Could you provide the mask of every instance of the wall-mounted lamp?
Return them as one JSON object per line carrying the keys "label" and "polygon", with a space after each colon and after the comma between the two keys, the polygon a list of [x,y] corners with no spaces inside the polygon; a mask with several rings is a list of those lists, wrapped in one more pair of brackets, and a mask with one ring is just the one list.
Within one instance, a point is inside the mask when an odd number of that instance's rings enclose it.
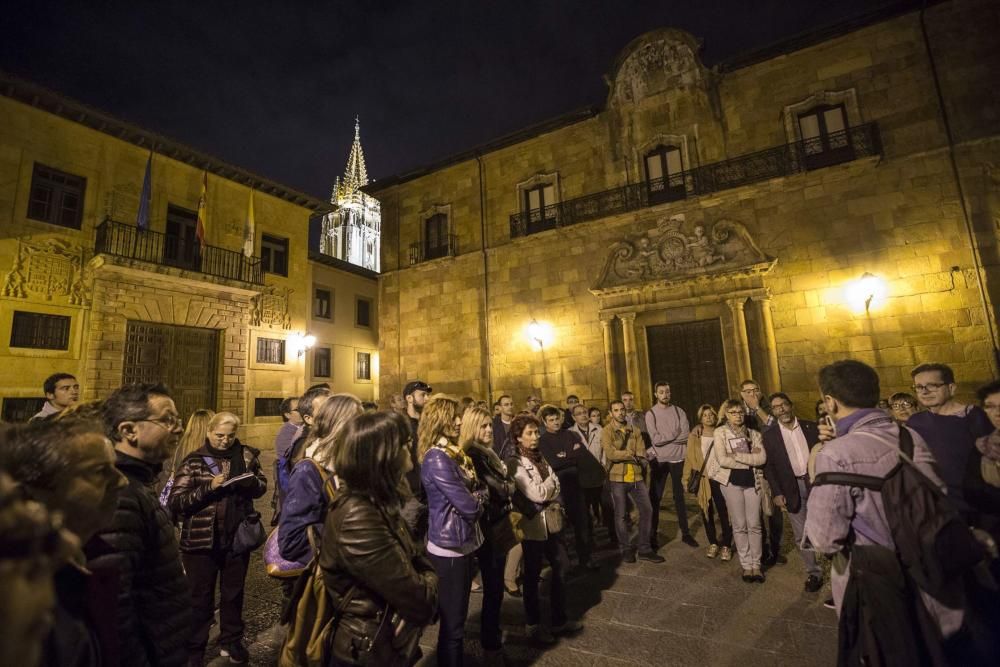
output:
{"label": "wall-mounted lamp", "polygon": [[305,353],[305,351],[312,348],[316,343],[316,337],[313,335],[308,333],[304,334],[295,333],[290,335],[288,341],[290,346],[296,353],[297,357],[302,357]]}
{"label": "wall-mounted lamp", "polygon": [[886,294],[886,286],[884,280],[866,270],[859,279],[848,284],[846,291],[847,300],[855,312],[863,311],[868,314],[873,303],[883,300]]}
{"label": "wall-mounted lamp", "polygon": [[545,349],[543,348],[552,341],[552,331],[551,326],[546,323],[540,323],[533,317],[531,321],[527,326],[526,332],[529,339],[537,345],[539,349]]}

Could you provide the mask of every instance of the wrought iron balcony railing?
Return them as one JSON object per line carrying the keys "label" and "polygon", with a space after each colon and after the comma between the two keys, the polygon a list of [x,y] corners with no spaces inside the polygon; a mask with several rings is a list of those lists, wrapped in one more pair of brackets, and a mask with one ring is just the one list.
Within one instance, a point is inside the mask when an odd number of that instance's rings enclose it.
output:
{"label": "wrought iron balcony railing", "polygon": [[409,247],[409,264],[412,265],[448,256],[454,256],[458,254],[457,235],[453,234],[446,234],[441,240],[442,242],[435,245],[417,242],[411,243]]}
{"label": "wrought iron balcony railing", "polygon": [[263,268],[259,257],[246,257],[241,253],[213,246],[200,246],[196,238],[170,235],[148,230],[139,230],[136,226],[105,219],[96,229],[95,252],[198,272],[208,275],[260,285],[264,285]]}
{"label": "wrought iron balcony railing", "polygon": [[563,201],[547,207],[514,213],[510,217],[510,237],[515,238],[664,203],[820,168],[882,154],[882,145],[877,123],[869,123],[812,139],[791,143],[736,157],[667,176]]}

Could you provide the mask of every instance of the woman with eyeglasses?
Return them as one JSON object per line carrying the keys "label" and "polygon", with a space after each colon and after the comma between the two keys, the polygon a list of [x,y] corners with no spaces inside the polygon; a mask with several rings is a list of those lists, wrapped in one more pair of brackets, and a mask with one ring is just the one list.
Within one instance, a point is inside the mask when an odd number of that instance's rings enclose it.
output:
{"label": "woman with eyeglasses", "polygon": [[760,486],[761,468],[766,461],[762,438],[758,431],[748,428],[745,423],[746,415],[742,402],[736,399],[727,399],[719,409],[720,422],[713,432],[713,443],[705,475],[720,485],[731,523],[734,541],[742,569],[743,582],[764,582],[764,576],[761,570],[762,542]]}
{"label": "woman with eyeglasses", "polygon": [[214,609],[215,587],[218,579],[220,592],[220,635],[221,655],[229,657],[232,663],[246,663],[250,657],[242,642],[244,627],[242,612],[245,580],[250,553],[233,554],[234,537],[244,518],[254,513],[253,500],[265,494],[268,485],[259,462],[259,451],[240,442],[236,436],[241,420],[231,412],[219,412],[210,420],[204,445],[186,457],[177,471],[169,499],[170,510],[181,520],[180,551],[192,592],[192,627],[188,643],[189,665],[202,665]]}

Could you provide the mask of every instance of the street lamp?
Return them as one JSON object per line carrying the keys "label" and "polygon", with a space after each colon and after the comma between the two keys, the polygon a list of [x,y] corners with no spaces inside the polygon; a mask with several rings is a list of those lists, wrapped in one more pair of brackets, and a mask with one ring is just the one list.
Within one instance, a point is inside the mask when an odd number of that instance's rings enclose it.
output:
{"label": "street lamp", "polygon": [[886,291],[885,281],[866,270],[859,279],[848,284],[846,291],[846,298],[856,313],[863,309],[867,315],[870,311],[873,301],[880,301],[885,297]]}
{"label": "street lamp", "polygon": [[552,333],[551,326],[546,323],[540,323],[533,317],[531,321],[527,326],[526,332],[529,339],[538,345],[539,350],[543,350],[546,344],[550,343],[552,338]]}
{"label": "street lamp", "polygon": [[302,357],[305,353],[305,351],[312,348],[316,343],[316,338],[314,335],[307,333],[306,334],[294,333],[289,336],[289,346],[295,350],[298,357]]}

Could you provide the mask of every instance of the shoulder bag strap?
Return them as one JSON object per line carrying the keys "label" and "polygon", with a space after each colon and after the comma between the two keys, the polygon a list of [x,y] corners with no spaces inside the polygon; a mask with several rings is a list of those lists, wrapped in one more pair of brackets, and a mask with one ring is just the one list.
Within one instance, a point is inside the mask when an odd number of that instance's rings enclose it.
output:
{"label": "shoulder bag strap", "polygon": [[708,460],[712,453],[714,446],[714,436],[713,441],[705,455],[703,463],[700,468],[699,474],[703,475],[706,468]]}
{"label": "shoulder bag strap", "polygon": [[220,469],[217,463],[213,457],[203,455],[202,457],[211,472],[215,475],[220,474]]}
{"label": "shoulder bag strap", "polygon": [[832,485],[853,486],[864,488],[875,491],[881,491],[884,482],[883,478],[873,476],[850,473],[829,472],[816,475],[815,479],[812,483],[812,486]]}

